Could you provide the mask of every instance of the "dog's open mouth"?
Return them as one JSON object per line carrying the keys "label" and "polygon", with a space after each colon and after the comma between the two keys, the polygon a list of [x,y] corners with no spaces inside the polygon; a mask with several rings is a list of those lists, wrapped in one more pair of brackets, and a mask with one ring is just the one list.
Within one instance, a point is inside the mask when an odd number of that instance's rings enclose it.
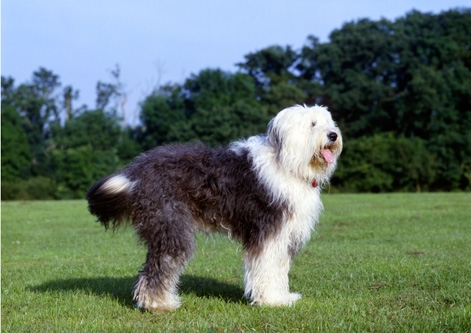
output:
{"label": "dog's open mouth", "polygon": [[323,157],[327,163],[333,163],[334,161],[334,157],[332,151],[329,149],[325,148],[321,150],[321,153]]}

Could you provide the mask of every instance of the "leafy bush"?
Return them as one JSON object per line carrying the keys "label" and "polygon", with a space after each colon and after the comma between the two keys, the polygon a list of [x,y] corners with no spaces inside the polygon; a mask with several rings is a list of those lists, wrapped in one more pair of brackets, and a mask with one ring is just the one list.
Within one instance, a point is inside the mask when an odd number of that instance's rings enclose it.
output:
{"label": "leafy bush", "polygon": [[428,151],[425,145],[425,141],[417,138],[407,138],[403,136],[396,137],[391,133],[381,133],[373,136],[350,140],[345,142],[344,150],[339,160],[339,167],[332,181],[333,185],[346,192],[379,192],[402,191],[414,191],[418,192],[429,189],[436,176],[434,155]]}
{"label": "leafy bush", "polygon": [[1,200],[49,200],[57,198],[57,188],[52,180],[44,177],[38,177],[23,181],[15,182],[10,181],[2,182],[1,187]]}

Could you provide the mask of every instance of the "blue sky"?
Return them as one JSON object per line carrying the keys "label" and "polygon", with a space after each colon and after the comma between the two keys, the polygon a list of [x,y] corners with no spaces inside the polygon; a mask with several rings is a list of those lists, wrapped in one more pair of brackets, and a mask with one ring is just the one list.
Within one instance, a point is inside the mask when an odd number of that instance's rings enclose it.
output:
{"label": "blue sky", "polygon": [[97,81],[111,81],[111,71],[117,63],[121,69],[121,78],[128,96],[127,109],[127,122],[133,122],[138,110],[138,102],[150,93],[156,85],[170,82],[183,83],[184,79],[206,68],[218,68],[232,72],[236,70],[235,64],[244,60],[244,55],[272,45],[289,45],[296,49],[301,48],[310,34],[327,43],[330,32],[341,27],[343,23],[363,18],[377,20],[383,17],[392,20],[404,15],[411,10],[436,13],[456,7],[471,7],[471,0],[323,0],[231,0],[127,0],[3,0],[1,4],[2,13],[1,64],[2,76],[12,76],[17,84],[29,81],[33,72],[42,66],[58,74],[63,85],[71,85],[80,91],[80,99],[75,105],[87,104],[91,108],[95,106],[95,89]]}

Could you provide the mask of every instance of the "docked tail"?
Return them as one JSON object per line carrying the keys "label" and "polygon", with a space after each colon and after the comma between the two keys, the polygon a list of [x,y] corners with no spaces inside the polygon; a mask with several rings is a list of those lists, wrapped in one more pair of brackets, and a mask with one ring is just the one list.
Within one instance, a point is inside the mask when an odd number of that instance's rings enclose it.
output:
{"label": "docked tail", "polygon": [[130,218],[130,203],[131,193],[135,183],[133,182],[123,175],[119,174],[115,174],[104,178],[98,181],[87,191],[86,196],[90,213],[98,217],[98,219],[105,228],[109,227],[110,222],[112,223],[113,229],[117,227],[123,222]]}

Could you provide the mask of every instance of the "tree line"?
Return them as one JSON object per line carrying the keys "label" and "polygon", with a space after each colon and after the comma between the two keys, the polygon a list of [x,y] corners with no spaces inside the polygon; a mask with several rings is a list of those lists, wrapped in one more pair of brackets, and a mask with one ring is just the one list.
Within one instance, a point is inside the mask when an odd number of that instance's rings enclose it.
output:
{"label": "tree line", "polygon": [[330,109],[344,135],[344,149],[330,191],[347,192],[435,191],[471,190],[471,8],[462,8],[435,14],[413,11],[394,21],[363,19],[347,23],[331,33],[329,42],[321,43],[315,36],[309,36],[305,45],[298,49],[287,46],[270,46],[246,55],[234,73],[215,69],[206,69],[189,77],[182,83],[169,83],[155,88],[140,104],[140,121],[138,126],[127,125],[119,115],[125,94],[118,65],[112,72],[111,82],[98,82],[96,88],[96,106],[73,107],[80,93],[71,86],[62,86],[58,75],[44,68],[34,72],[31,81],[16,86],[13,77],[2,77],[2,153],[2,199],[49,199],[82,198],[87,188],[97,179],[116,170],[141,152],[161,144],[199,140],[213,146],[226,144],[233,140],[265,132],[267,123],[279,110],[295,104],[324,105]]}

